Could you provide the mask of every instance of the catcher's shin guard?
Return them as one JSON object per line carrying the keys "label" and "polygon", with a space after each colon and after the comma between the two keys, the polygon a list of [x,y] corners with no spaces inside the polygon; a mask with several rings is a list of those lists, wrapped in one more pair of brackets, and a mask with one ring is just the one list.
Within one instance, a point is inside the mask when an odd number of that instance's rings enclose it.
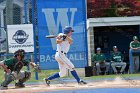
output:
{"label": "catcher's shin guard", "polygon": [[1,85],[1,86],[5,87],[9,86],[7,85],[10,84],[14,79],[14,78],[13,74],[10,74],[6,76],[5,80]]}
{"label": "catcher's shin guard", "polygon": [[27,81],[29,78],[30,80],[31,74],[31,72],[29,72],[25,71],[25,77],[23,79],[19,79],[19,81],[14,85],[17,87],[25,87],[25,85],[23,83]]}
{"label": "catcher's shin guard", "polygon": [[23,82],[26,82],[29,78],[30,80],[31,74],[31,72],[25,71],[25,77],[24,78],[19,80],[19,82],[25,83]]}

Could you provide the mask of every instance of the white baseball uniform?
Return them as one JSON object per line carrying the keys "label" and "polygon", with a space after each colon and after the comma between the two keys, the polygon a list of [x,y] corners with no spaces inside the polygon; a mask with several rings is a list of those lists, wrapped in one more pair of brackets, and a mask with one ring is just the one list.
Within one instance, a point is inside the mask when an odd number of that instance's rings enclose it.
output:
{"label": "white baseball uniform", "polygon": [[[55,58],[59,65],[60,72],[59,73],[60,77],[64,77],[66,74],[67,72],[67,70],[68,68],[71,72],[73,70],[74,66],[70,60],[68,59],[66,55],[70,48],[70,42],[69,44],[68,40],[65,39],[64,41],[59,44],[57,44],[57,48],[55,56]],[[63,35],[63,33],[61,33],[57,36]],[[64,64],[61,64],[62,61]],[[62,37],[61,39],[63,39]]]}

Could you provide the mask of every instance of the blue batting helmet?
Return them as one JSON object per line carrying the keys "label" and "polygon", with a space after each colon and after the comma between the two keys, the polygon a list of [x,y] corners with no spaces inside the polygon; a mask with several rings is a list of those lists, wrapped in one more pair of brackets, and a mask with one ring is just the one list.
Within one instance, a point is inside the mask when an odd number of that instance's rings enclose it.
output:
{"label": "blue batting helmet", "polygon": [[67,26],[64,28],[64,34],[68,34],[71,30],[73,32],[75,31],[71,28],[73,27]]}

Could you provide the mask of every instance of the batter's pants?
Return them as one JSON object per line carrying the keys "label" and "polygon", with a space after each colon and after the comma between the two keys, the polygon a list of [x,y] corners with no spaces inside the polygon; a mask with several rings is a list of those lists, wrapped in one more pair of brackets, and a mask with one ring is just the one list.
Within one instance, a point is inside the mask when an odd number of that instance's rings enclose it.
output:
{"label": "batter's pants", "polygon": [[[74,66],[71,61],[67,58],[66,54],[59,52],[61,53],[57,52],[56,51],[55,58],[58,63],[60,72],[59,73],[60,77],[62,77],[66,76],[67,72],[67,68],[68,69],[71,71],[73,71],[74,67]],[[63,64],[60,63],[63,62]]]}

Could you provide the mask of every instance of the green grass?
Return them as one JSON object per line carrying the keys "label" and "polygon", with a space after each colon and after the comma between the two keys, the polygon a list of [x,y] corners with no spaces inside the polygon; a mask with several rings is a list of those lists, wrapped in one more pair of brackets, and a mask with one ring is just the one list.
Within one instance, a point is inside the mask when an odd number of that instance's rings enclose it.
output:
{"label": "green grass", "polygon": [[[45,78],[55,73],[56,72],[58,72],[58,70],[43,70],[39,73],[38,74],[39,80],[36,80],[35,77],[35,73],[31,67],[31,71],[30,69],[31,73],[31,77],[30,80],[26,81],[29,82],[42,82],[44,78]],[[4,73],[3,69],[0,69],[0,84],[4,79]],[[22,70],[25,71],[23,70],[27,70],[27,68],[25,66]]]}
{"label": "green grass", "polygon": [[38,78],[40,79],[36,80],[35,77],[35,72],[31,71],[32,75],[30,80],[27,82],[42,82],[44,78],[46,78],[51,75],[59,71],[57,70],[43,70],[39,73],[38,74]]}
{"label": "green grass", "polygon": [[[42,70],[41,73],[38,73],[39,80],[36,80],[35,77],[35,71],[34,73],[32,68],[31,71],[32,74],[31,79],[26,82],[43,82],[43,79],[59,71],[60,70]],[[115,78],[118,76],[116,75],[100,75],[98,76],[85,77],[81,77],[82,79],[87,80],[97,80],[100,79],[98,80],[102,79],[111,78]],[[140,74],[126,74],[122,75],[122,77],[127,78],[135,77],[139,77],[140,75]],[[3,69],[0,69],[0,84],[4,79],[4,73]],[[71,76],[69,77],[63,77],[66,78],[74,78]],[[26,70],[26,68],[23,68],[23,70]]]}
{"label": "green grass", "polygon": [[[112,74],[114,75],[104,75],[94,76],[84,78],[86,79],[94,79],[92,80],[97,79],[103,79],[110,78],[114,78],[118,77],[118,75]],[[119,76],[121,76],[121,77],[128,78],[139,77],[140,75],[140,74],[123,74]]]}

